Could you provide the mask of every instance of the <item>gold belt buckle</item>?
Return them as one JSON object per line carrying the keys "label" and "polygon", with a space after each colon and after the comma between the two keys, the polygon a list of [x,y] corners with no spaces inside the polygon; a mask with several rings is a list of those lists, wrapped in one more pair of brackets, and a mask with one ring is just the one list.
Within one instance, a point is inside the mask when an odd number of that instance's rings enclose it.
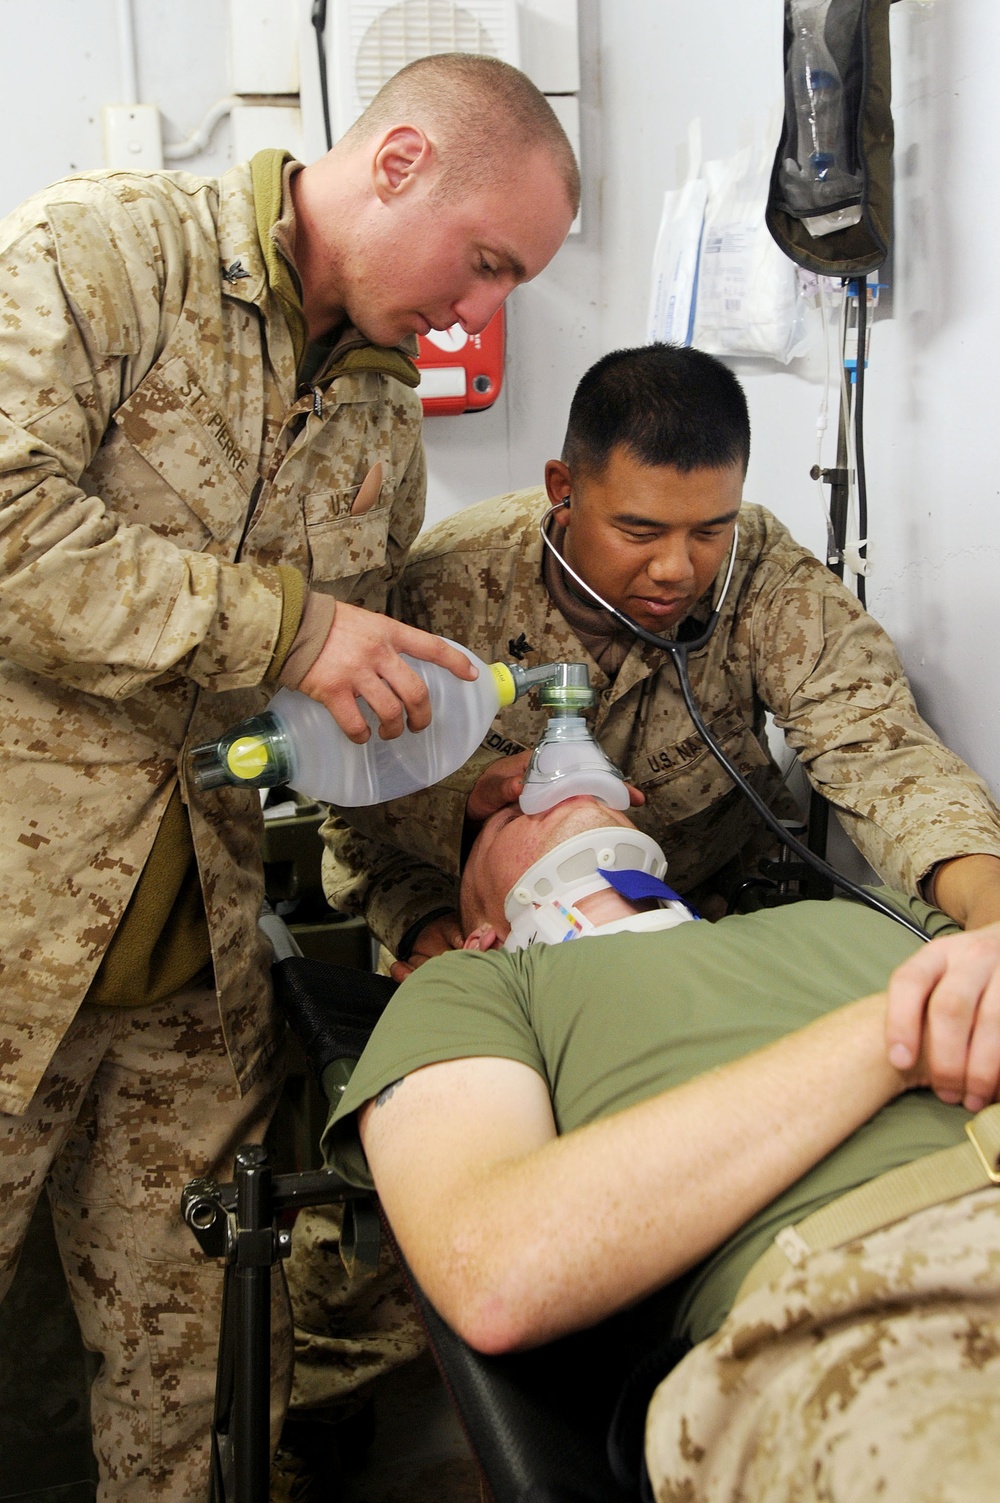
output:
{"label": "gold belt buckle", "polygon": [[1000,1114],[997,1103],[976,1115],[965,1123],[965,1130],[981,1162],[988,1179],[995,1184],[1000,1184]]}

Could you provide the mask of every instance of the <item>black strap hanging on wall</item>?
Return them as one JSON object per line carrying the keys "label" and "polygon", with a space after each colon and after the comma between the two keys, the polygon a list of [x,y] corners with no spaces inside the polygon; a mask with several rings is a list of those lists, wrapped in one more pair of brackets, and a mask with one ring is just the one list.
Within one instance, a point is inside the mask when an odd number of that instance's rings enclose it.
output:
{"label": "black strap hanging on wall", "polygon": [[770,183],[766,216],[767,227],[783,252],[799,265],[819,275],[857,277],[880,268],[889,251],[892,223],[892,128],[888,15],[891,0],[785,0],[785,114]]}
{"label": "black strap hanging on wall", "polygon": [[325,137],[327,150],[331,149],[333,144],[329,103],[325,32],[326,26],[327,0],[313,0],[311,11],[311,23],[316,33],[317,56]]}

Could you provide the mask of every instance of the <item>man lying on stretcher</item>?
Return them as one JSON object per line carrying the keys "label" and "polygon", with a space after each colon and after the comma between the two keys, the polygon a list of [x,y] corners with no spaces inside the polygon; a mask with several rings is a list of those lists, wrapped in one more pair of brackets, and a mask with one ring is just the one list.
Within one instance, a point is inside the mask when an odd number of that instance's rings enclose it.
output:
{"label": "man lying on stretcher", "polygon": [[[695,1345],[657,1391],[650,1408],[645,1449],[654,1491],[659,1500],[896,1499],[991,1498],[1000,1463],[1000,1192],[987,1173],[1000,1145],[999,1105],[974,1117],[930,1093],[926,1049],[906,1072],[888,1062],[885,985],[920,942],[893,921],[851,901],[807,902],[710,923],[694,922],[660,881],[663,863],[655,843],[595,800],[574,799],[532,818],[508,808],[486,823],[464,872],[462,898],[468,948],[427,963],[402,985],[379,1024],[325,1137],[331,1163],[355,1180],[370,1172],[405,1256],[437,1309],[471,1345],[491,1354],[531,1346],[588,1324],[684,1277],[676,1330]],[[950,920],[915,900],[896,900],[934,934],[951,932]]]}

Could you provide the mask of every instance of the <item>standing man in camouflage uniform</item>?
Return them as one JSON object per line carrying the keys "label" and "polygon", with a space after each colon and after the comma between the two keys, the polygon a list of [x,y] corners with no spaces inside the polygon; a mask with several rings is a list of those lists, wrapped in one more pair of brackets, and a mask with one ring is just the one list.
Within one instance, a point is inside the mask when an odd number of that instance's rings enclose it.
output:
{"label": "standing man in camouflage uniform", "polygon": [[[92,173],[58,184],[28,202],[0,226],[0,672],[6,751],[0,843],[5,899],[0,1036],[0,1291],[7,1289],[36,1197],[48,1179],[58,1240],[87,1345],[103,1356],[92,1399],[101,1499],[193,1499],[205,1494],[220,1282],[178,1219],[179,1190],[193,1174],[227,1175],[234,1146],[264,1133],[281,1079],[265,952],[256,927],[262,892],[257,795],[225,789],[200,796],[184,782],[184,750],[259,709],[278,682],[296,685],[324,703],[356,741],[368,736],[355,699],[364,696],[389,736],[428,723],[426,695],[400,650],[466,671],[446,645],[378,615],[423,517],[424,465],[410,336],[454,324],[481,330],[515,284],[538,274],[562,242],[578,205],[578,176],[571,150],[547,103],[522,75],[498,62],[455,55],[425,60],[396,76],[333,152],[308,168],[270,151],[212,181],[178,174]],[[277,1362],[276,1394],[288,1378]]]}
{"label": "standing man in camouflage uniform", "polygon": [[[738,514],[739,532],[732,582],[711,641],[689,659],[694,695],[718,741],[761,795],[782,811],[782,778],[765,745],[764,716],[770,710],[815,787],[829,799],[861,852],[894,889],[931,899],[970,933],[924,949],[893,980],[891,1021],[899,1058],[915,1056],[925,1006],[931,1007],[931,1073],[941,1095],[975,1106],[990,1098],[1000,1072],[1000,811],[986,786],[920,719],[892,642],[841,583],[759,505],[740,505],[751,437],[741,386],[722,363],[696,350],[658,345],[607,355],[584,376],[572,402],[563,458],[546,464],[546,485],[460,511],[419,539],[400,582],[395,609],[403,620],[463,642],[487,661],[523,652],[528,663],[585,659],[598,695],[596,738],[646,799],[634,818],[665,849],[673,885],[697,902],[736,885],[761,847],[764,827],[694,732],[668,655],[642,643],[583,595],[540,541],[539,521],[549,507],[552,540],[570,566],[608,601],[652,632],[695,638],[722,589]],[[394,974],[463,941],[455,910],[462,845],[490,812],[517,797],[528,751],[541,737],[547,717],[526,698],[499,715],[475,759],[432,790],[329,822],[325,882],[334,904],[364,912],[372,929],[401,961]]]}

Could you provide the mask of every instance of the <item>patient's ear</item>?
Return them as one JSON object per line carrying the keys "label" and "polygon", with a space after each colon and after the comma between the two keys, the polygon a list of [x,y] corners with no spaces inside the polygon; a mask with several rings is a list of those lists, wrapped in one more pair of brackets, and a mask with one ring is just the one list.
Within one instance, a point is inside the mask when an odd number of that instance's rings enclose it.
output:
{"label": "patient's ear", "polygon": [[479,926],[468,935],[464,942],[463,949],[482,952],[502,948],[502,943],[495,927],[487,923]]}

